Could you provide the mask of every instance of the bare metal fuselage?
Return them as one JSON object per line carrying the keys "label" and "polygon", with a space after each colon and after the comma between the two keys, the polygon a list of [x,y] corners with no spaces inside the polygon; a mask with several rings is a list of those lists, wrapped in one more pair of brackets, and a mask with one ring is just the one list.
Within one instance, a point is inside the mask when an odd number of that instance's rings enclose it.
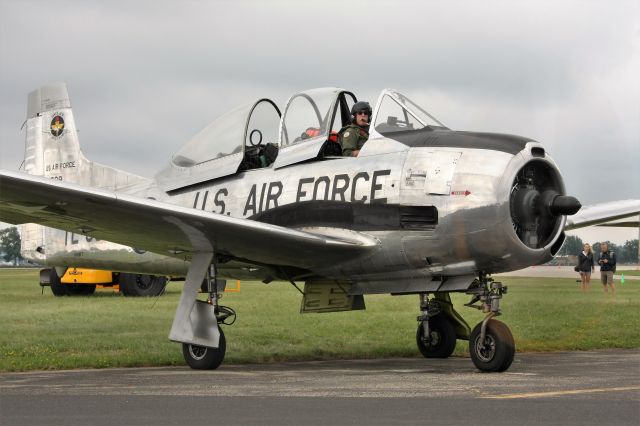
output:
{"label": "bare metal fuselage", "polygon": [[[517,153],[481,148],[459,147],[408,147],[385,137],[368,142],[358,158],[340,157],[297,164],[277,169],[271,167],[251,170],[168,193],[160,189],[155,181],[141,182],[127,190],[129,194],[236,217],[248,218],[327,235],[343,235],[351,229],[380,240],[379,249],[369,257],[345,261],[323,269],[300,272],[298,278],[321,277],[351,281],[356,285],[352,291],[366,293],[399,293],[441,289],[458,290],[454,277],[466,277],[458,289],[468,288],[468,278],[482,271],[490,273],[517,269],[549,260],[562,235],[564,215],[555,225],[551,236],[543,246],[533,248],[523,243],[516,233],[512,218],[511,196],[515,177],[524,166],[533,162],[549,169],[554,176],[558,192],[564,194],[564,188],[556,166],[538,142],[529,142]],[[37,225],[26,225],[23,231],[23,252],[35,261],[52,265],[102,268],[123,271],[184,276],[189,266],[188,261],[151,253]],[[252,265],[237,258],[220,265],[219,274],[224,277],[246,279],[285,279],[268,265]],[[110,183],[97,180],[94,186],[109,187]],[[46,246],[44,255],[35,249]],[[448,284],[443,284],[442,277],[449,277]]]}

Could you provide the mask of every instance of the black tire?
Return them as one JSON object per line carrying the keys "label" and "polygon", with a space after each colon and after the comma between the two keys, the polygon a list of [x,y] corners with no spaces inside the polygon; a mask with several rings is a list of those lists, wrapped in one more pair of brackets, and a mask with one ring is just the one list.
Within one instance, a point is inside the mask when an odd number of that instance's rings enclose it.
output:
{"label": "black tire", "polygon": [[429,329],[431,338],[431,342],[426,342],[423,335],[423,326],[422,321],[419,325],[416,334],[416,340],[418,348],[425,358],[446,358],[450,356],[455,349],[456,343],[456,337],[455,328],[447,316],[440,314],[429,319]]}
{"label": "black tire", "polygon": [[226,350],[226,340],[222,329],[219,329],[220,333],[219,348],[213,348],[187,344],[182,344],[183,356],[186,362],[192,369],[203,370],[212,370],[218,368],[223,361]]}
{"label": "black tire", "polygon": [[120,291],[124,296],[141,297],[159,296],[164,293],[167,282],[166,277],[140,274],[120,273],[119,278]]}
{"label": "black tire", "polygon": [[50,286],[52,293],[56,296],[65,296],[70,295],[68,285],[62,284],[60,278],[56,272],[55,268],[50,268]]}
{"label": "black tire", "polygon": [[513,336],[509,329],[504,323],[493,319],[488,321],[486,332],[485,341],[482,345],[480,341],[481,323],[476,325],[471,334],[469,342],[469,347],[471,358],[475,366],[482,372],[501,372],[507,370],[513,362],[515,351],[515,344]]}

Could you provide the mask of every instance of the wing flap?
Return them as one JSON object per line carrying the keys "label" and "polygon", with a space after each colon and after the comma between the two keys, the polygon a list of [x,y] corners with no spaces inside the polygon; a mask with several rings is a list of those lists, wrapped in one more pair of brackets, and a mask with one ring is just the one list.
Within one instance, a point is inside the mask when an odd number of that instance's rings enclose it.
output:
{"label": "wing flap", "polygon": [[378,247],[377,240],[352,231],[345,231],[344,238],[299,231],[278,226],[183,207],[139,197],[62,182],[17,172],[0,171],[0,220],[11,223],[36,223],[142,249],[160,254],[188,260],[194,252],[214,252],[253,262],[275,265],[289,265],[305,268],[310,268],[331,265],[370,253]]}

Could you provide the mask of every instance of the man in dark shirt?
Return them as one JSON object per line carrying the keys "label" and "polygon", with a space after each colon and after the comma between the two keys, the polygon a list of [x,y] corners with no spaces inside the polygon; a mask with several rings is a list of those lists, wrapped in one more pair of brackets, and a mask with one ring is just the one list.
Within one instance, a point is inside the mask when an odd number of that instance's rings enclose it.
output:
{"label": "man in dark shirt", "polygon": [[615,253],[608,250],[608,243],[601,243],[601,251],[598,258],[598,263],[600,266],[601,277],[601,281],[603,285],[603,289],[605,293],[609,291],[607,285],[611,286],[612,294],[615,294],[615,286],[613,282],[613,274],[616,268],[616,258]]}
{"label": "man in dark shirt", "polygon": [[359,101],[354,104],[351,111],[352,117],[352,123],[347,126],[340,131],[340,143],[342,147],[342,156],[352,156],[357,157],[362,147],[368,139],[369,135],[369,121],[371,117],[372,110],[368,102]]}

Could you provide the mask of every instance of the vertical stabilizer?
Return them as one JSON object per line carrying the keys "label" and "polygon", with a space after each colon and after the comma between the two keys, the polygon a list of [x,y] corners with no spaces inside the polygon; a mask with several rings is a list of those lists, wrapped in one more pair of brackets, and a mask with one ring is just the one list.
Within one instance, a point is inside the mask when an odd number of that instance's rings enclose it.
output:
{"label": "vertical stabilizer", "polygon": [[68,182],[77,183],[89,186],[122,191],[132,191],[135,186],[149,183],[148,179],[90,161],[82,154],[77,130],[66,84],[61,83],[42,87],[30,93],[28,97],[25,148],[25,160],[22,169],[28,173]]}
{"label": "vertical stabilizer", "polygon": [[80,150],[78,135],[66,85],[61,84],[42,87],[30,93],[28,98],[24,170],[30,174],[39,175],[68,182],[83,183],[81,177],[83,169],[90,168],[88,162]]}

